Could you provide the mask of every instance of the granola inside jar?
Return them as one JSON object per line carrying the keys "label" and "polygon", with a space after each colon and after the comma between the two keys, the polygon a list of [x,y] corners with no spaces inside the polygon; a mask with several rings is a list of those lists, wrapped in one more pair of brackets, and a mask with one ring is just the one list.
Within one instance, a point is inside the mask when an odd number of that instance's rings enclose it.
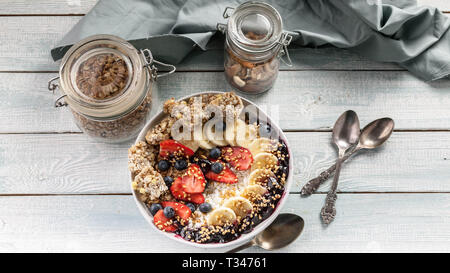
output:
{"label": "granola inside jar", "polygon": [[224,13],[224,18],[229,18],[227,25],[218,24],[219,29],[226,33],[224,65],[226,80],[237,89],[244,92],[253,94],[265,92],[272,87],[278,75],[280,62],[280,58],[284,53],[292,37],[283,31],[282,19],[277,11],[271,5],[264,3],[251,1],[242,4],[236,8],[231,16],[227,15],[228,8]]}
{"label": "granola inside jar", "polygon": [[[85,133],[95,139],[105,142],[114,143],[127,141],[136,136],[145,124],[151,109],[153,83],[158,76],[154,63],[163,64],[153,59],[150,50],[138,50],[125,40],[111,35],[95,35],[87,38],[72,46],[63,58],[60,70],[59,84],[63,96],[58,99],[55,106],[68,106],[73,115],[75,123]],[[49,83],[49,89],[55,89],[56,85]],[[172,66],[172,71],[168,75],[176,69]]]}

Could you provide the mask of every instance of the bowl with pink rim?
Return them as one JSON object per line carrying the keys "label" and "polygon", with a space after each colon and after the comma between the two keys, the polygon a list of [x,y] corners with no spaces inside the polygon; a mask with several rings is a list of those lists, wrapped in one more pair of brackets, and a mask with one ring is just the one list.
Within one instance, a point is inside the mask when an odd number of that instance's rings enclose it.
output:
{"label": "bowl with pink rim", "polygon": [[[252,102],[244,98],[240,97],[244,105],[244,107],[250,105],[258,111],[259,118],[263,119],[268,122],[273,130],[275,130],[280,140],[281,140],[285,143],[289,157],[288,174],[284,186],[284,190],[276,206],[270,216],[266,218],[260,223],[252,228],[250,232],[241,235],[236,239],[222,243],[199,243],[186,240],[176,233],[171,233],[163,231],[156,227],[153,221],[153,217],[145,203],[138,198],[138,195],[132,187],[132,191],[137,207],[142,215],[154,230],[154,231],[181,243],[199,248],[214,249],[236,247],[244,244],[253,238],[273,222],[280,212],[288,197],[290,188],[292,184],[293,168],[293,156],[289,147],[288,141],[285,135],[278,125],[273,122],[262,109]],[[154,127],[163,119],[168,115],[162,111],[160,111],[148,121],[137,137],[136,142],[145,141],[146,132]],[[223,93],[225,92],[211,91],[192,94],[179,99],[179,101],[186,100],[192,97],[207,94],[214,94]],[[132,175],[129,171],[129,178],[132,182]]]}

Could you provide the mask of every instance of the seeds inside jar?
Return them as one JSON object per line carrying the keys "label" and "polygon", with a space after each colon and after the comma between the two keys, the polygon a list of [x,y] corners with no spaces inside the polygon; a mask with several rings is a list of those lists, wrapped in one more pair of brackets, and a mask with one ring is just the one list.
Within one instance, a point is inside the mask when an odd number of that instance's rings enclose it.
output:
{"label": "seeds inside jar", "polygon": [[228,81],[231,85],[242,91],[245,91],[251,93],[258,93],[270,89],[274,83],[278,75],[279,61],[278,57],[272,57],[271,59],[261,62],[251,62],[239,58],[229,50],[225,50],[225,74]]}
{"label": "seeds inside jar", "polygon": [[98,54],[100,55],[93,56],[89,58],[79,66],[76,79],[76,83],[79,90],[84,94],[92,99],[101,100],[108,99],[117,96],[126,87],[128,79],[128,69],[124,60],[120,57],[114,54]]}

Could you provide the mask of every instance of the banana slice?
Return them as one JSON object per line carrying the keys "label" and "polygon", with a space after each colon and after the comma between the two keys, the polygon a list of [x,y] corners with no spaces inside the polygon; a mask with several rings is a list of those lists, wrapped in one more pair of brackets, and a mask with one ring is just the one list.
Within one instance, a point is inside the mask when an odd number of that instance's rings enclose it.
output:
{"label": "banana slice", "polygon": [[253,171],[257,169],[268,169],[274,171],[276,171],[278,162],[278,158],[273,154],[272,153],[262,152],[253,157],[254,161],[251,167],[252,172]]}
{"label": "banana slice", "polygon": [[220,226],[222,226],[228,223],[229,224],[233,223],[236,219],[236,215],[232,209],[225,207],[221,207],[212,211],[209,216],[207,221],[209,225]]}
{"label": "banana slice", "polygon": [[224,134],[225,132],[222,133],[222,135],[218,134],[216,134],[215,129],[215,127],[213,123],[207,123],[204,128],[205,134],[208,140],[213,144],[217,146],[227,146],[228,144],[228,143],[224,138]]}
{"label": "banana slice", "polygon": [[252,212],[253,208],[253,206],[249,200],[243,197],[233,197],[228,200],[224,203],[224,207],[231,208],[229,209],[233,210],[237,217],[243,218]]}
{"label": "banana slice", "polygon": [[240,146],[245,140],[246,133],[247,127],[246,123],[242,120],[241,119],[237,119],[235,124],[236,128],[235,130],[236,132],[236,137],[235,135],[236,140],[236,144]]}
{"label": "banana slice", "polygon": [[254,125],[255,124],[251,124],[247,126],[248,130],[248,136],[246,142],[245,142],[243,147],[248,148],[251,143],[258,138],[258,126]]}
{"label": "banana slice", "polygon": [[247,125],[244,120],[238,119],[236,122],[236,142],[239,146],[247,148],[251,142],[256,139],[257,135],[257,127],[254,125]]}
{"label": "banana slice", "polygon": [[201,139],[203,140],[197,140],[198,143],[200,147],[206,150],[209,150],[215,147],[214,146],[212,143],[205,139]]}
{"label": "banana slice", "polygon": [[200,147],[206,150],[208,150],[214,148],[214,145],[210,143],[206,137],[203,133],[203,130],[196,130],[198,131],[194,131],[194,140],[199,146]]}
{"label": "banana slice", "polygon": [[179,142],[189,148],[195,152],[196,152],[199,147],[199,143],[197,141],[193,140],[179,140]]}
{"label": "banana slice", "polygon": [[258,199],[258,197],[264,195],[267,191],[267,189],[266,188],[261,186],[261,185],[256,184],[254,185],[250,185],[245,188],[244,189],[241,194],[241,196],[251,201],[254,201]]}
{"label": "banana slice", "polygon": [[236,146],[236,134],[235,127],[236,127],[234,123],[232,122],[228,123],[227,122],[227,126],[225,132],[225,139],[228,144],[232,146]]}
{"label": "banana slice", "polygon": [[265,152],[271,153],[277,150],[278,142],[277,140],[273,140],[266,138],[257,138],[250,143],[247,148],[251,151],[252,155],[255,156],[260,153]]}
{"label": "banana slice", "polygon": [[257,169],[253,171],[252,171],[249,176],[249,184],[252,185],[258,184],[259,185],[265,185],[269,177],[275,177],[274,173],[269,169]]}

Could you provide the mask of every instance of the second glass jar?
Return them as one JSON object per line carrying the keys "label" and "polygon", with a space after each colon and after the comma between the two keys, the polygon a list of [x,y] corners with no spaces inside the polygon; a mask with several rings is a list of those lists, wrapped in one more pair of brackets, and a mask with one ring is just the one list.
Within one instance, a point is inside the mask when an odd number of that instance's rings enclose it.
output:
{"label": "second glass jar", "polygon": [[265,3],[252,1],[244,3],[237,7],[233,12],[231,16],[227,14],[233,8],[227,8],[224,13],[224,18],[229,18],[227,25],[218,24],[218,29],[226,33],[224,62],[225,76],[229,83],[237,89],[244,92],[255,94],[264,92],[272,88],[278,75],[280,63],[280,57],[285,54],[287,45],[291,42],[292,37],[283,31],[282,19],[277,11],[271,6]]}

